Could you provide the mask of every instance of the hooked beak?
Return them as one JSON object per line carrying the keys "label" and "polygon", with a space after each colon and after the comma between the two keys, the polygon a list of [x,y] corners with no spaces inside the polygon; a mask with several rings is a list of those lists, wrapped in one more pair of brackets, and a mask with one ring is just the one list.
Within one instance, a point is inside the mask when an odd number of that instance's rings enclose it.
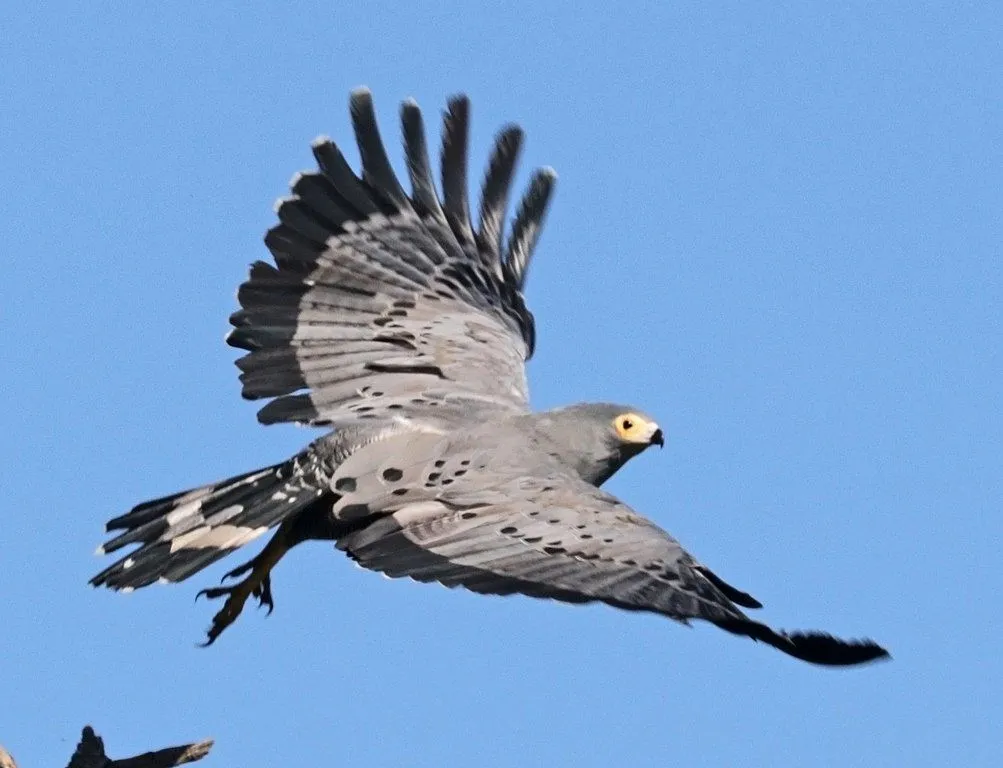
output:
{"label": "hooked beak", "polygon": [[656,427],[649,439],[649,445],[657,445],[661,448],[665,447],[664,446],[664,437],[663,432],[661,428]]}

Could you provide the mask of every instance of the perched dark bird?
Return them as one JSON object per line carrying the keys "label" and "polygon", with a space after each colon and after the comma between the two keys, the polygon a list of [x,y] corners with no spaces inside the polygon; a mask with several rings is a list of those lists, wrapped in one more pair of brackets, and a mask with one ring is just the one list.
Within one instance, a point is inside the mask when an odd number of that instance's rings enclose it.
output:
{"label": "perched dark bird", "polygon": [[209,598],[226,598],[207,635],[210,644],[234,621],[251,595],[272,610],[270,572],[289,549],[306,540],[329,540],[365,568],[490,594],[522,594],[574,603],[601,602],[624,609],[656,612],[681,622],[698,618],[815,664],[854,665],[888,655],[871,641],[844,641],[822,633],[781,633],[747,617],[739,608],[760,608],[759,602],[721,579],[682,548],[668,533],[598,487],[632,457],[665,439],[655,420],[635,406],[584,403],[541,413],[529,412],[524,364],[534,349],[534,320],[523,299],[524,282],[556,178],[549,168],[535,172],[506,237],[503,221],[523,131],[512,125],[498,135],[483,184],[478,225],[472,225],[467,198],[468,99],[451,99],[443,125],[441,197],[432,179],[421,115],[415,102],[404,102],[401,113],[411,193],[406,194],[391,167],[378,132],[370,92],[362,88],[351,95],[351,114],[362,162],[362,176],[356,176],[333,141],[322,137],[312,147],[320,170],[296,175],[290,196],[277,203],[279,223],[264,238],[275,263],[255,262],[239,292],[228,343],[249,352],[238,361],[245,399],[274,398],[258,412],[261,423],[294,422],[332,429],[288,461],[140,505],[106,526],[118,534],[102,547],[103,553],[140,545],[91,580],[119,590],[183,580],[277,526],[262,552],[227,576],[244,578],[232,586],[201,590]]}

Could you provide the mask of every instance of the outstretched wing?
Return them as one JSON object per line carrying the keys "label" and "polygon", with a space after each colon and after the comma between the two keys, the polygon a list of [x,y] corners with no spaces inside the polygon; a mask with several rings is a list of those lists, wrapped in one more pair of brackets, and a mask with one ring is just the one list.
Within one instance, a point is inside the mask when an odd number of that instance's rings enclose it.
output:
{"label": "outstretched wing", "polygon": [[871,641],[844,641],[822,633],[783,633],[748,618],[737,606],[760,608],[756,599],[724,582],[682,548],[673,537],[609,495],[573,477],[553,473],[545,478],[520,478],[485,495],[468,477],[434,499],[405,503],[367,527],[342,538],[337,545],[363,566],[393,577],[408,576],[416,580],[498,595],[517,593],[575,603],[599,601],[624,609],[654,612],[682,621],[705,619],[730,632],[763,641],[792,656],[817,664],[844,665],[863,663],[888,654]]}
{"label": "outstretched wing", "polygon": [[356,176],[333,141],[319,138],[312,147],[320,170],[295,175],[290,196],[277,202],[278,224],[264,238],[276,265],[257,261],[237,294],[242,308],[232,316],[228,344],[250,351],[237,361],[246,399],[275,398],[258,412],[259,421],[338,424],[395,411],[400,416],[424,414],[447,399],[473,399],[507,409],[526,409],[527,393],[524,364],[534,350],[534,320],[522,296],[527,269],[556,177],[548,168],[535,173],[505,244],[502,223],[523,132],[511,126],[499,134],[483,185],[479,225],[475,231],[468,214],[466,161],[469,105],[465,96],[452,99],[444,119],[441,200],[432,181],[421,113],[414,102],[405,102],[401,109],[406,159],[413,192],[407,196],[392,169],[379,134],[369,90],[359,89],[351,95],[351,114],[362,163],[361,177]]}

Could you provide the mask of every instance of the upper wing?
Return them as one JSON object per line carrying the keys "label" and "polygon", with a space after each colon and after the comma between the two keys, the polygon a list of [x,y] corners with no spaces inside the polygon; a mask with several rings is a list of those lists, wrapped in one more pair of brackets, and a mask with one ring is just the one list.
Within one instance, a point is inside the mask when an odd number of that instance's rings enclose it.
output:
{"label": "upper wing", "polygon": [[534,350],[534,321],[521,295],[528,266],[556,177],[548,168],[535,173],[504,247],[503,218],[523,132],[513,125],[499,134],[483,185],[479,226],[475,232],[468,213],[466,159],[469,105],[465,96],[451,99],[444,121],[441,200],[431,178],[421,113],[412,101],[402,105],[402,122],[412,195],[405,194],[391,167],[378,131],[370,93],[362,88],[351,95],[351,115],[362,162],[361,178],[354,174],[334,142],[321,138],[312,145],[320,170],[295,175],[290,196],[277,202],[278,224],[264,238],[276,264],[255,263],[237,295],[242,308],[232,316],[228,343],[251,352],[237,361],[246,399],[275,398],[258,412],[260,422],[342,423],[390,408],[405,416],[428,411],[430,402],[452,397],[479,399],[506,408],[526,408],[527,394],[524,364]]}
{"label": "upper wing", "polygon": [[367,527],[343,537],[337,545],[362,565],[394,577],[406,576],[493,594],[517,593],[572,602],[600,601],[620,608],[656,612],[678,620],[703,618],[730,632],[763,641],[795,657],[818,664],[839,665],[856,664],[886,655],[884,650],[869,641],[843,641],[821,633],[781,633],[748,618],[737,606],[760,607],[756,599],[730,586],[696,561],[674,538],[609,495],[571,476],[553,474],[538,478],[519,478],[486,494],[462,481],[455,490],[439,493],[436,499],[397,504],[396,509]]}

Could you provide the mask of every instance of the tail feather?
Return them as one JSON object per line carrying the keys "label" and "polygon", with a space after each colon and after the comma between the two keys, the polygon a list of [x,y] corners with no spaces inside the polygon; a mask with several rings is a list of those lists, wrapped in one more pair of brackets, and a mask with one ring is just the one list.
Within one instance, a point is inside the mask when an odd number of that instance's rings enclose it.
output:
{"label": "tail feather", "polygon": [[300,465],[301,456],[285,462],[232,477],[226,480],[143,503],[107,524],[107,531],[123,531],[99,548],[99,553],[110,553],[130,544],[140,543],[139,547],[93,577],[89,583],[118,590],[136,589],[159,581],[180,582],[254,539],[313,502],[327,491]]}
{"label": "tail feather", "polygon": [[109,531],[120,530],[124,532],[102,545],[100,553],[111,553],[131,543],[149,543],[168,533],[171,540],[201,525],[205,525],[211,516],[212,525],[219,525],[242,510],[237,508],[246,498],[257,494],[263,482],[274,478],[274,474],[281,465],[233,477],[219,483],[203,486],[139,505],[126,514],[110,521],[105,528]]}

